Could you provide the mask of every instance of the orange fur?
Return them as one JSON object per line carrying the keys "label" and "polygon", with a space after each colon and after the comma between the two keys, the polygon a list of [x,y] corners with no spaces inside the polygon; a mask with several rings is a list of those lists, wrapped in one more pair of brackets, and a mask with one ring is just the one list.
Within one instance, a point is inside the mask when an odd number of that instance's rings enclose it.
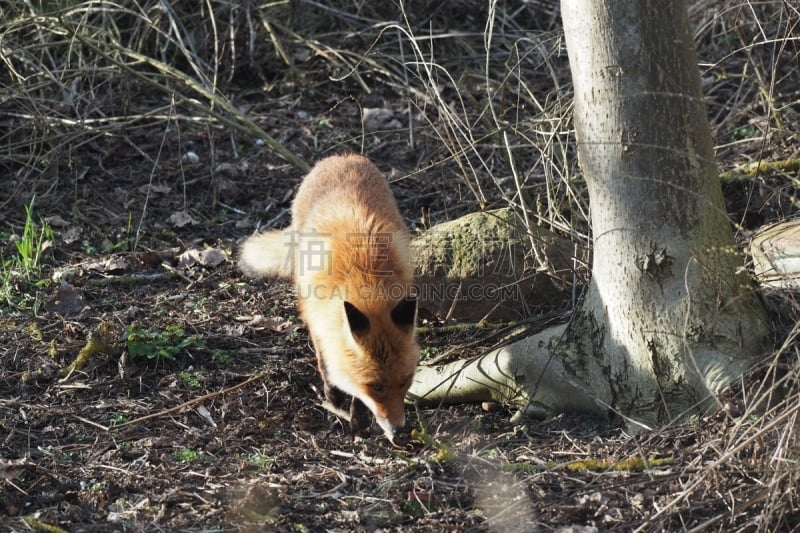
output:
{"label": "orange fur", "polygon": [[359,400],[371,412],[390,440],[405,423],[404,399],[414,374],[419,352],[414,326],[416,311],[409,246],[409,235],[384,176],[366,157],[350,154],[330,157],[319,162],[302,182],[292,206],[292,225],[287,230],[260,234],[249,238],[242,247],[240,263],[244,272],[261,277],[293,277],[297,289],[300,313],[307,326],[316,350],[327,399],[339,409],[342,402],[340,391],[358,400],[350,404],[351,428],[355,433],[363,429],[363,413],[359,413]]}

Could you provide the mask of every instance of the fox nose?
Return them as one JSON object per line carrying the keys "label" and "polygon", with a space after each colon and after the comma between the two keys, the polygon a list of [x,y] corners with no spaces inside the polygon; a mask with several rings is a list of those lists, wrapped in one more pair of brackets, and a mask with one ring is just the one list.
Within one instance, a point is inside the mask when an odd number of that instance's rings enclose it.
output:
{"label": "fox nose", "polygon": [[400,425],[393,424],[387,419],[381,419],[376,417],[376,420],[381,428],[382,428],[387,439],[394,444],[397,444],[399,436],[405,434],[405,421],[404,419]]}

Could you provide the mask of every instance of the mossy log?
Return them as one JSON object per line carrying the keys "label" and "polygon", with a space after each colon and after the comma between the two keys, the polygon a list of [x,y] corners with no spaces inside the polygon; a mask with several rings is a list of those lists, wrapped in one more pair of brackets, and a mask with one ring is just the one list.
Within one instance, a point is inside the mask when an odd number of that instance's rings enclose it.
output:
{"label": "mossy log", "polygon": [[576,265],[581,271],[587,260],[588,253],[585,247],[577,247],[569,240],[541,227],[535,227],[528,233],[521,221],[510,208],[474,213],[435,226],[412,241],[412,253],[415,263],[415,275],[419,289],[419,305],[422,313],[455,320],[473,322],[488,320],[493,322],[519,320],[542,308],[562,307],[570,299]]}

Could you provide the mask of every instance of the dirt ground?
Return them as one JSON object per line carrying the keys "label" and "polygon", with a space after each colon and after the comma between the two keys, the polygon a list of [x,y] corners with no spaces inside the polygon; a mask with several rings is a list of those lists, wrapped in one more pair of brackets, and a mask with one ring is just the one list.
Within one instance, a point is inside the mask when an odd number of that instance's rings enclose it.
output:
{"label": "dirt ground", "polygon": [[[352,441],[344,425],[320,406],[321,388],[314,357],[289,284],[248,281],[235,267],[237,244],[259,226],[279,227],[288,223],[288,207],[302,173],[261,142],[221,125],[188,120],[169,98],[132,77],[111,80],[92,95],[109,108],[127,107],[129,115],[151,109],[163,110],[166,117],[49,145],[46,171],[32,172],[16,158],[6,160],[1,215],[4,260],[14,256],[25,222],[25,206],[34,205],[34,221],[46,220],[54,233],[43,254],[41,272],[32,279],[11,278],[12,294],[0,315],[0,531],[500,531],[713,530],[717,531],[800,530],[797,470],[774,470],[767,458],[785,444],[782,413],[742,421],[743,390],[733,391],[727,409],[715,416],[634,436],[619,427],[574,416],[541,421],[515,418],[513,405],[461,405],[407,411],[411,419],[424,421],[437,444],[393,448],[374,426],[371,438]],[[307,163],[344,150],[365,151],[390,178],[399,205],[412,230],[486,207],[504,205],[499,191],[478,200],[468,186],[471,170],[452,156],[454,146],[435,134],[436,119],[426,123],[411,144],[403,92],[373,64],[363,64],[369,95],[353,77],[340,81],[321,40],[294,46],[295,67],[276,73],[275,53],[258,69],[241,68],[230,83],[231,100],[285,147]],[[772,130],[769,148],[747,138],[770,120],[766,109],[730,112],[737,86],[705,80],[721,169],[728,170],[760,153],[770,160],[797,156],[800,146],[792,128]],[[745,232],[794,213],[797,171],[726,183],[724,189],[731,217]],[[443,329],[440,321],[429,320],[420,336],[426,357],[450,351],[466,357],[492,347],[497,331]],[[797,306],[785,295],[771,295],[778,335],[784,336],[797,317]],[[772,73],[785,81],[779,107],[798,105],[800,77],[782,62]],[[389,126],[365,132],[363,108],[387,109]],[[330,35],[325,43],[345,41],[348,49],[368,49],[374,38]],[[784,373],[791,372],[798,352],[791,338],[780,359]],[[569,78],[565,56],[553,61],[561,80]],[[481,33],[484,22],[467,18],[462,27]],[[762,368],[746,386],[772,373]],[[19,128],[22,114],[6,122]],[[472,83],[466,76],[458,81],[462,89]],[[575,152],[565,151],[573,169]]]}

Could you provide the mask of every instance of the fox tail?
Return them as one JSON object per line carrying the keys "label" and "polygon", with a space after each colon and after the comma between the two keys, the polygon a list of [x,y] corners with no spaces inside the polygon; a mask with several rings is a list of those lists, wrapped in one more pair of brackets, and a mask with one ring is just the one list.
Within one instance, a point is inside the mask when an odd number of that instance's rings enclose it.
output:
{"label": "fox tail", "polygon": [[242,271],[247,275],[254,278],[277,278],[292,279],[294,270],[294,249],[290,231],[282,230],[278,231],[269,231],[251,236],[242,244],[239,257],[239,265]]}

